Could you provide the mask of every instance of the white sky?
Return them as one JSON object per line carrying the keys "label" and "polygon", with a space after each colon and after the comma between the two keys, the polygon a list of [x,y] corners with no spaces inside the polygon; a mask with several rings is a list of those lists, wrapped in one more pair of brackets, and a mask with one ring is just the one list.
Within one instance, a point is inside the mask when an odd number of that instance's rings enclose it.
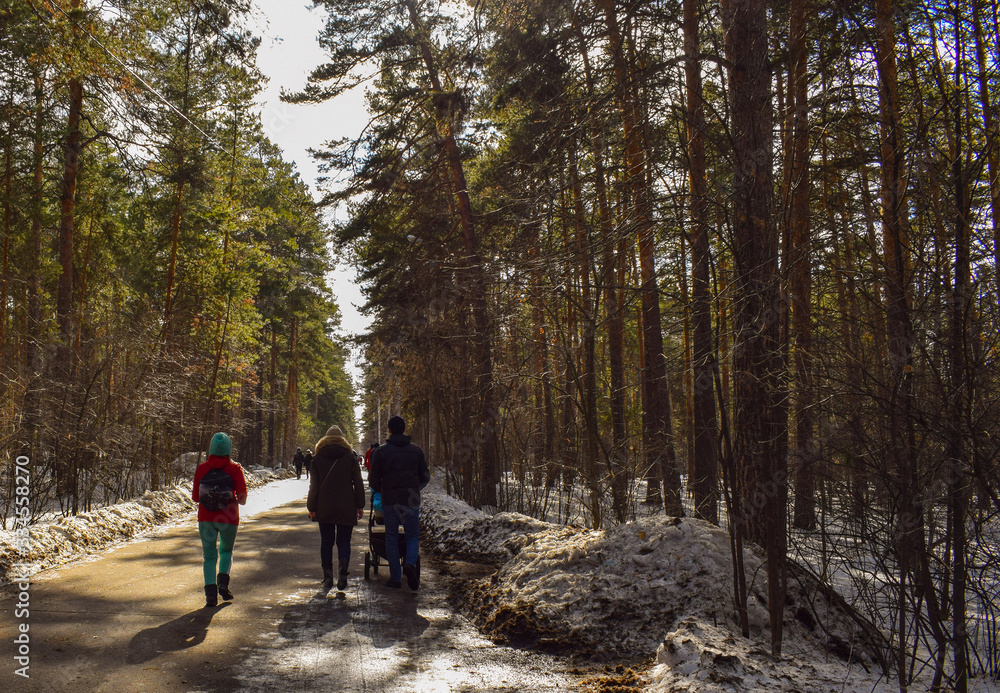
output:
{"label": "white sky", "polygon": [[[258,54],[258,66],[270,80],[261,96],[263,125],[266,135],[283,150],[285,159],[295,163],[304,182],[316,193],[317,166],[306,150],[321,147],[324,142],[347,136],[356,136],[368,119],[361,90],[345,94],[327,103],[316,105],[297,105],[282,103],[279,97],[281,89],[294,92],[304,86],[309,72],[326,60],[316,40],[324,19],[323,10],[312,10],[310,4],[301,0],[254,0],[259,11],[250,22],[250,29],[263,39]],[[343,317],[342,325],[344,334],[356,334],[366,332],[369,322],[356,308],[365,302],[359,288],[354,282],[354,271],[342,262],[328,277]],[[352,363],[351,374],[360,385],[360,369]]]}

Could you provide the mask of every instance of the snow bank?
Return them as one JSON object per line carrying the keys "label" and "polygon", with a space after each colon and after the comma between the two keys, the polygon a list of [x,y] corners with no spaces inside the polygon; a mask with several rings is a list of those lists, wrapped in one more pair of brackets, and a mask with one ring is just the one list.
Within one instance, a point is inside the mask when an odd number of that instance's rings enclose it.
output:
{"label": "snow bank", "polygon": [[880,677],[878,668],[865,663],[864,657],[849,658],[845,661],[831,655],[822,648],[786,634],[788,651],[779,659],[771,658],[768,647],[761,641],[741,638],[730,628],[711,625],[694,616],[678,622],[674,630],[667,634],[657,652],[656,662],[648,675],[649,684],[646,690],[652,693],[749,693],[761,691],[828,693],[888,693],[898,691],[898,685]]}
{"label": "snow bank", "polygon": [[835,593],[797,573],[789,578],[784,654],[777,662],[769,655],[766,567],[756,546],[745,550],[750,638],[742,637],[736,618],[729,538],[725,530],[697,519],[660,517],[643,519],[607,530],[555,525],[512,513],[484,514],[444,494],[440,487],[429,486],[422,502],[422,540],[427,548],[452,558],[486,561],[500,566],[492,576],[471,583],[462,599],[467,614],[491,639],[581,655],[604,661],[655,662],[648,674],[647,690],[663,693],[678,691],[878,691],[881,672],[864,623],[848,613]]}
{"label": "snow bank", "polygon": [[[472,593],[479,621],[488,633],[498,638],[538,640],[540,645],[571,649],[600,659],[647,658],[656,650],[666,632],[682,617],[693,614],[710,623],[734,621],[728,536],[717,527],[700,521],[662,517],[639,521],[604,530],[552,526],[525,539],[520,551],[503,565],[488,583],[484,582]],[[752,632],[759,632],[767,625],[767,611],[756,596],[750,595],[748,607]],[[747,551],[746,558],[748,573],[760,572],[761,560]]]}
{"label": "snow bank", "polygon": [[434,480],[423,492],[421,502],[421,533],[422,543],[435,553],[458,559],[495,564],[504,562],[520,550],[528,536],[554,526],[548,523],[515,513],[505,512],[491,515],[481,512],[446,494]]}
{"label": "snow bank", "polygon": [[[32,525],[29,530],[30,541],[25,552],[20,551],[13,531],[0,531],[0,585],[28,572],[30,574],[49,567],[61,564],[86,554],[132,538],[165,523],[184,517],[196,510],[197,504],[191,499],[191,481],[187,479],[161,491],[148,491],[141,497],[70,517],[62,517],[52,521]],[[255,488],[275,479],[293,477],[294,471],[256,467],[249,470],[244,470],[248,488]],[[18,576],[14,576],[10,573],[15,566],[19,567]]]}

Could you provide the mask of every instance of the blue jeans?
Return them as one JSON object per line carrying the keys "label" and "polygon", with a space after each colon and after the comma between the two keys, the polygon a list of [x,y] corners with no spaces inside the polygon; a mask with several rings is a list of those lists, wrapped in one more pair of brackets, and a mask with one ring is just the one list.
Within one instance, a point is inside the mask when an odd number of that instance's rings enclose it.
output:
{"label": "blue jeans", "polygon": [[351,535],[354,527],[350,525],[338,525],[331,523],[319,522],[319,526],[321,538],[321,568],[332,569],[333,565],[332,558],[334,543],[338,549],[338,558],[340,565],[346,568],[349,562],[351,550]]}
{"label": "blue jeans", "polygon": [[401,568],[400,564],[398,527],[401,523],[405,534],[406,548],[405,563],[416,565],[419,552],[419,506],[411,506],[399,504],[383,506],[383,514],[385,523],[386,555],[389,568],[390,580],[401,582]]}

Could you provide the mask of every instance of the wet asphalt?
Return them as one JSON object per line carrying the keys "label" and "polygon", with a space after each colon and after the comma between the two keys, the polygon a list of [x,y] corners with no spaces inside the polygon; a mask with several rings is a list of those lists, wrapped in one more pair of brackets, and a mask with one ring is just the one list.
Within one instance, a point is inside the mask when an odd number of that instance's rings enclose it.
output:
{"label": "wet asphalt", "polygon": [[[236,541],[231,587],[236,599],[213,609],[204,607],[200,546],[194,517],[131,543],[34,575],[28,590],[28,609],[16,584],[0,589],[0,691],[127,693],[263,691],[421,692],[444,691],[582,691],[582,673],[568,660],[492,644],[449,604],[448,588],[456,567],[423,552],[420,590],[386,588],[387,570],[384,564],[369,582],[364,579],[364,553],[369,546],[366,520],[354,531],[351,573],[347,589],[322,592],[318,528],[308,520],[304,503],[306,482],[302,480],[302,498],[244,519]],[[16,674],[25,662],[15,660],[28,647],[28,679]],[[28,626],[28,644],[18,629]]]}

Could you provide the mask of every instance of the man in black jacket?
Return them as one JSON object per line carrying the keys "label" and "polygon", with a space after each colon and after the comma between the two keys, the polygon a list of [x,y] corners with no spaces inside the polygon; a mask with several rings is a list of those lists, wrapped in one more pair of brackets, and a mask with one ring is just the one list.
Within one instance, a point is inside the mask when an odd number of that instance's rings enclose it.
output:
{"label": "man in black jacket", "polygon": [[419,552],[419,518],[420,490],[424,488],[430,479],[428,464],[421,448],[411,442],[410,436],[404,435],[405,421],[401,416],[393,416],[388,420],[389,437],[386,443],[372,452],[369,484],[373,491],[381,494],[385,524],[386,554],[390,575],[387,586],[397,588],[401,586],[398,527],[402,524],[405,536],[406,550],[402,571],[407,577],[408,586],[413,590],[417,590],[419,586],[417,563]]}

